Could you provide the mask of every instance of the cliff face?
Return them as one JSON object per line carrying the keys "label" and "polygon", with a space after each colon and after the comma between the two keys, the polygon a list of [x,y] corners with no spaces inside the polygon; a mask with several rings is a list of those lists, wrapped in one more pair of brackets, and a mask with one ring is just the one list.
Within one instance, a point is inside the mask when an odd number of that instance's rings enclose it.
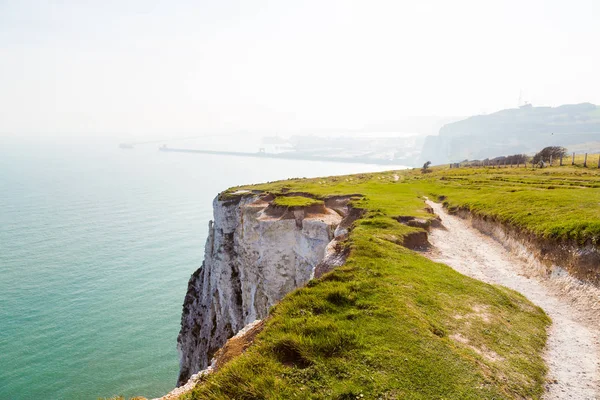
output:
{"label": "cliff face", "polygon": [[[178,337],[178,350],[180,354],[180,373],[177,385],[184,384],[191,375],[207,367],[213,355],[227,340],[249,323],[266,316],[270,307],[295,288],[302,286],[313,276],[315,267],[324,259],[327,247],[334,238],[335,230],[342,220],[342,211],[321,205],[304,208],[286,208],[272,205],[269,197],[240,192],[235,198],[224,200],[214,199],[214,222],[209,223],[209,234],[205,247],[205,258],[202,266],[191,277],[184,303],[180,333]],[[342,234],[347,230],[339,228],[338,233]]]}
{"label": "cliff face", "polygon": [[[491,114],[475,116],[456,122],[445,125],[440,129],[438,136],[427,136],[421,155],[421,162],[430,161],[434,164],[439,164],[492,157],[512,154],[536,152],[549,145],[570,146],[600,140],[600,107],[587,103],[567,105],[557,107],[524,107],[499,111]],[[591,147],[586,151],[593,151]]]}

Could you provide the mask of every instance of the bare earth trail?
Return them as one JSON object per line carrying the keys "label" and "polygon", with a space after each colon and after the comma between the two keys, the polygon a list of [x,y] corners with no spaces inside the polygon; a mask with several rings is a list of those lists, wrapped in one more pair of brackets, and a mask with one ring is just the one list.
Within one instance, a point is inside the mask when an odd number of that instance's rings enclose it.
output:
{"label": "bare earth trail", "polygon": [[433,229],[429,235],[429,241],[434,247],[424,254],[431,259],[448,265],[461,273],[488,283],[499,284],[520,292],[546,312],[553,321],[549,334],[545,358],[549,368],[547,390],[543,398],[549,400],[575,399],[580,400],[600,400],[600,321],[590,318],[579,313],[570,300],[552,286],[526,273],[531,267],[528,262],[513,254],[497,241],[473,228],[467,220],[447,214],[441,205],[433,202],[426,201],[442,219],[442,223],[445,229]]}

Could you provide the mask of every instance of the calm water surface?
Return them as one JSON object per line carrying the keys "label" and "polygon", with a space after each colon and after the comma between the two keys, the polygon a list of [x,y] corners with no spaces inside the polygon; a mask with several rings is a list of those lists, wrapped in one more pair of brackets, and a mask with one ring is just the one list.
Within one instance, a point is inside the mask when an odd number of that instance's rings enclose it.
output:
{"label": "calm water surface", "polygon": [[119,150],[113,141],[90,142],[84,145],[68,142],[37,144],[13,140],[2,144],[0,151],[0,399],[91,399],[118,394],[125,395],[159,396],[173,388],[178,370],[176,344],[181,308],[189,276],[201,264],[208,222],[212,217],[212,200],[218,192],[231,186],[294,177],[309,177],[391,169],[379,166],[275,160],[158,152],[153,144],[132,150]]}

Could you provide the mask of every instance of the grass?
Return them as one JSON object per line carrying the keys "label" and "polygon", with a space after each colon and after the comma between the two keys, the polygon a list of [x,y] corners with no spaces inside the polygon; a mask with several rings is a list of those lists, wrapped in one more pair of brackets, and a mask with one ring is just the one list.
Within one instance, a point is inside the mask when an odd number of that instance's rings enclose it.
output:
{"label": "grass", "polygon": [[275,198],[273,202],[274,205],[284,207],[307,207],[315,205],[322,205],[324,201],[308,197],[296,196],[280,196]]}
{"label": "grass", "polygon": [[365,197],[353,201],[354,206],[366,209],[365,217],[357,221],[346,244],[352,250],[346,264],[286,296],[271,312],[264,329],[246,353],[230,362],[182,398],[191,399],[514,399],[541,397],[546,369],[542,357],[549,319],[542,311],[516,292],[469,278],[399,245],[405,235],[418,229],[400,224],[395,218],[399,216],[431,217],[424,209],[423,196],[445,196],[449,207],[460,207],[495,218],[542,236],[598,242],[600,231],[600,183],[596,172],[570,167],[541,169],[433,169],[432,173],[424,175],[416,170],[277,182],[242,188],[273,193],[280,205],[296,206],[300,199],[281,196],[289,192],[309,193],[321,199],[327,196],[360,193]]}
{"label": "grass", "polygon": [[492,218],[538,236],[560,240],[573,240],[579,243],[600,243],[600,176],[596,169],[592,171],[570,166],[539,169],[473,169],[439,170],[419,182],[422,190],[433,196],[443,195],[447,197],[446,202],[450,208],[464,208],[474,213]]}

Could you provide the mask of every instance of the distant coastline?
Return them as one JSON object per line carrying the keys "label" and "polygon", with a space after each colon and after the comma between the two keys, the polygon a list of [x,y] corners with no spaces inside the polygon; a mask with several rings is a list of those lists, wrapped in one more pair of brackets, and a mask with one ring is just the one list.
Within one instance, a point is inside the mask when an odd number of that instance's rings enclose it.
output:
{"label": "distant coastline", "polygon": [[393,160],[379,159],[364,157],[346,157],[324,156],[306,154],[294,152],[278,153],[252,152],[221,151],[196,149],[174,148],[170,148],[162,145],[158,150],[165,152],[198,153],[199,154],[224,155],[261,158],[282,159],[331,162],[361,164],[392,165],[400,166],[400,160]]}

